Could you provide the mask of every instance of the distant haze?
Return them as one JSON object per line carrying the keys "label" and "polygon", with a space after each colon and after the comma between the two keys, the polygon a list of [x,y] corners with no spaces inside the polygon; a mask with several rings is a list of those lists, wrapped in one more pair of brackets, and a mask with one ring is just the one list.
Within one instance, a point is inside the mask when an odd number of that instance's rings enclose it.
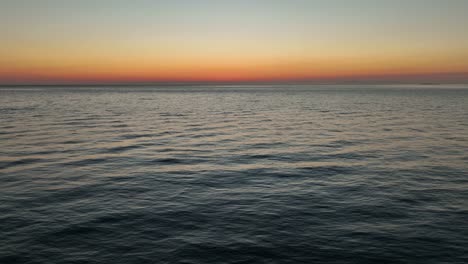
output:
{"label": "distant haze", "polygon": [[110,1],[24,0],[1,0],[0,8],[0,84],[52,84],[186,82],[393,82],[413,82],[458,83],[468,81],[468,1],[464,0],[359,0],[355,1],[343,0],[228,0],[174,0],[160,1],[138,0],[128,1],[114,0]]}

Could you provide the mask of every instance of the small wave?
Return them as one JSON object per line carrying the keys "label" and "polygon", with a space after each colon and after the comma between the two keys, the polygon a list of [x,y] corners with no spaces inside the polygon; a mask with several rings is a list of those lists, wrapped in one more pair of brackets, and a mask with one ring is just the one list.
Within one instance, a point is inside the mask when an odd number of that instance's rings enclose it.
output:
{"label": "small wave", "polygon": [[21,159],[9,162],[4,162],[0,161],[0,169],[5,169],[18,166],[22,166],[32,164],[39,163],[44,161],[43,159],[33,158],[23,158],[25,159]]}
{"label": "small wave", "polygon": [[311,166],[307,167],[300,167],[299,169],[307,173],[311,176],[325,176],[344,175],[353,175],[360,168],[353,166],[354,167],[340,166],[318,166],[316,167]]}
{"label": "small wave", "polygon": [[144,138],[148,138],[154,136],[151,134],[127,134],[119,136],[124,139],[133,139]]}
{"label": "small wave", "polygon": [[124,152],[130,150],[138,149],[144,146],[140,145],[129,145],[127,146],[123,146],[115,147],[101,150],[103,151],[101,152],[108,153],[117,153]]}

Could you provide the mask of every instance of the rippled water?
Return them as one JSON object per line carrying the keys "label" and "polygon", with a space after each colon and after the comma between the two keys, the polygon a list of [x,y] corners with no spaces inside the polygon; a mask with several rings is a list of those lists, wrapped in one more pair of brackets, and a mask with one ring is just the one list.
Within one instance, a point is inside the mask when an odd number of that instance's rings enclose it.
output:
{"label": "rippled water", "polygon": [[0,94],[0,263],[468,263],[468,90],[463,87],[369,86],[255,86],[200,87],[2,87]]}

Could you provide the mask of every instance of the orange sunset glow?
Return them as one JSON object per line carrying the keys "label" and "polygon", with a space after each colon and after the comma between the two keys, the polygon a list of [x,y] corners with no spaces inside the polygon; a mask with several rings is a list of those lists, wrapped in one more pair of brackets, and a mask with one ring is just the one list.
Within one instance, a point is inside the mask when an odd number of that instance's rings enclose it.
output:
{"label": "orange sunset glow", "polygon": [[[119,3],[108,10],[106,5],[82,2],[67,6],[51,0],[49,5],[11,1],[3,4],[2,12],[3,28],[2,38],[4,42],[0,48],[0,83],[105,83],[128,82],[199,82],[350,81],[355,80],[396,81],[417,81],[419,77],[432,81],[456,82],[468,79],[468,36],[462,30],[462,22],[468,22],[465,15],[459,15],[461,2],[423,9],[416,0],[404,8],[389,4],[375,6],[364,2],[354,5],[333,3],[316,5],[308,1],[293,1],[295,5],[274,1],[242,2],[236,3],[221,1],[217,5],[209,1],[201,1],[196,5],[167,2],[130,5]],[[365,12],[375,12],[365,18],[359,15]]]}

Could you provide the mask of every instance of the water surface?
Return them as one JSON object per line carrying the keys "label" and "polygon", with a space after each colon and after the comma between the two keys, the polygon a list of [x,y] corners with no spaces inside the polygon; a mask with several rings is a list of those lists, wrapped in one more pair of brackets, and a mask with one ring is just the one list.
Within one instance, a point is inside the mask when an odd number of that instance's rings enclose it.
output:
{"label": "water surface", "polygon": [[0,87],[0,263],[347,263],[468,263],[468,86],[401,86],[260,86],[102,87]]}

